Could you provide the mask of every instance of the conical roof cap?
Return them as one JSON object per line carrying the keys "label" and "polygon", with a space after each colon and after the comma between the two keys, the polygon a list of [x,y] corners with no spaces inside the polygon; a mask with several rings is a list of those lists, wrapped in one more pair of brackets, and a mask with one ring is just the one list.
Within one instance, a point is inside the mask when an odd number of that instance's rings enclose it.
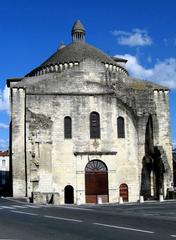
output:
{"label": "conical roof cap", "polygon": [[72,33],[78,31],[80,31],[85,32],[85,28],[84,27],[80,21],[81,20],[77,20],[74,24],[72,28]]}

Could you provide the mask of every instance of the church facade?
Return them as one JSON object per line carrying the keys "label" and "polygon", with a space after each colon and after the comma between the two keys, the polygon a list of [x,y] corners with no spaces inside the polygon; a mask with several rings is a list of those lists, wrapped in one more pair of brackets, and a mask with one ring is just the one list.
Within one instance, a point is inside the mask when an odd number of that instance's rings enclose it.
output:
{"label": "church facade", "polygon": [[168,90],[167,88],[148,81],[131,78],[125,67],[127,60],[108,56],[98,49],[85,42],[86,31],[79,20],[72,26],[72,43],[66,46],[62,44],[58,50],[42,64],[22,78],[10,79],[6,82],[11,92],[11,105],[10,154],[12,170],[13,197],[28,197],[39,203],[52,202],[56,204],[73,203],[79,204],[90,203],[113,203],[121,201],[137,202],[141,196],[146,200],[151,199],[157,199],[161,196],[166,197],[168,189],[172,187],[173,182],[172,163],[172,149],[170,131],[170,124]]}

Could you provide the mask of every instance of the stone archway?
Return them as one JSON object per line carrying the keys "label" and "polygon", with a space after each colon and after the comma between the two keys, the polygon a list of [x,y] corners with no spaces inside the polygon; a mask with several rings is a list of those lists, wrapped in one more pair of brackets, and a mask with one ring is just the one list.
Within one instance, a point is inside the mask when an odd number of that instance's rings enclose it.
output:
{"label": "stone archway", "polygon": [[159,148],[159,147],[154,145],[154,129],[152,116],[150,115],[146,126],[145,139],[145,155],[143,158],[142,166],[141,181],[141,195],[144,196],[144,200],[154,199],[158,200],[160,195],[163,195],[163,189],[165,166],[164,168],[163,160],[161,156],[161,152]]}
{"label": "stone archway", "polygon": [[74,202],[74,189],[71,185],[67,185],[64,189],[64,194],[65,204],[73,204]]}
{"label": "stone archway", "polygon": [[86,165],[85,170],[85,187],[86,203],[90,203],[107,202],[109,201],[108,188],[108,170],[106,166],[102,161],[98,160],[92,160]]}

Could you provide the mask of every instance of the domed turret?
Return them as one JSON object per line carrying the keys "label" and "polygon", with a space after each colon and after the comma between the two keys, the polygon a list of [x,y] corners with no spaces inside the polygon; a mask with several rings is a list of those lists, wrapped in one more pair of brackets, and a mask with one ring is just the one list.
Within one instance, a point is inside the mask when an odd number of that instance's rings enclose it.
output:
{"label": "domed turret", "polygon": [[84,41],[85,39],[85,35],[86,33],[84,28],[81,22],[79,21],[81,20],[77,20],[74,24],[72,28],[72,41],[75,42],[80,41]]}
{"label": "domed turret", "polygon": [[98,61],[104,64],[111,65],[111,69],[113,65],[115,69],[117,67],[119,70],[127,73],[126,69],[122,67],[119,63],[120,62],[124,62],[124,60],[122,59],[115,59],[102,52],[102,51],[86,43],[85,42],[85,37],[86,33],[85,29],[79,19],[74,24],[71,31],[72,37],[72,43],[67,45],[61,44],[57,51],[38,67],[34,69],[29,73],[25,76],[33,76],[47,73],[55,71],[58,71],[59,67],[58,67],[60,64],[79,63],[84,60],[89,58],[95,61]]}

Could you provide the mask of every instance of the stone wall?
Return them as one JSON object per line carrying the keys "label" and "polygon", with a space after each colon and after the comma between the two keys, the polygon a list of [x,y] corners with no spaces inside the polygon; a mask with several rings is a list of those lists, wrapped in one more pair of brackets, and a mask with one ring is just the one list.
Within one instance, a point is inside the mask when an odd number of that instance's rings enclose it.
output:
{"label": "stone wall", "polygon": [[158,123],[158,142],[157,144],[161,150],[162,157],[164,162],[165,172],[164,176],[165,180],[164,185],[165,195],[168,188],[172,188],[173,182],[173,171],[172,152],[171,135],[170,118],[169,99],[169,91],[163,91],[159,90],[161,91],[154,91],[154,98],[156,106],[156,111]]}
{"label": "stone wall", "polygon": [[12,157],[11,155],[12,160],[12,164],[13,188],[13,192],[16,197],[22,197],[26,196],[26,165],[25,144],[25,137],[26,139],[25,132],[25,91],[22,89],[18,89],[14,88],[13,90],[12,88],[11,101],[12,102],[11,109],[12,133],[12,144],[11,142],[12,148]]}
{"label": "stone wall", "polygon": [[[39,128],[37,134],[40,135],[40,140],[36,138],[32,144],[29,136],[36,135],[36,130],[30,127],[30,121],[27,131],[27,136],[29,140],[28,149],[32,149],[33,144],[38,146],[35,153],[39,166],[33,166],[38,170],[32,170],[38,172],[38,176],[39,182],[37,191],[56,191],[60,193],[62,199],[61,202],[64,203],[64,187],[71,184],[77,192],[82,192],[82,197],[81,201],[84,202],[85,197],[84,192],[85,187],[84,180],[84,173],[86,164],[93,159],[98,159],[103,161],[107,166],[109,170],[109,189],[115,193],[110,195],[111,202],[118,201],[118,186],[124,182],[128,184],[131,189],[129,195],[131,199],[136,200],[138,194],[138,168],[136,163],[138,162],[137,149],[137,136],[133,121],[131,119],[130,113],[123,111],[125,110],[117,107],[116,98],[110,98],[106,96],[53,96],[43,95],[39,98],[34,95],[27,95],[27,105],[28,111],[35,113],[36,116],[42,113],[53,122],[52,128],[47,134],[47,140],[42,128]],[[94,140],[90,138],[89,115],[92,111],[96,111],[100,114],[101,128],[101,139],[96,139],[96,148],[94,145]],[[125,139],[117,139],[117,116],[123,116],[125,120],[125,127],[126,135]],[[69,115],[72,119],[72,139],[64,139],[64,117]],[[97,155],[91,156],[92,151],[103,152],[110,152],[108,156]],[[80,156],[75,156],[76,151],[78,153],[88,153],[81,158],[81,165],[80,162]],[[29,162],[33,161],[31,155]],[[49,106],[51,102],[54,106]],[[118,152],[114,156],[113,152]],[[26,156],[30,156],[29,152]],[[54,103],[57,102],[57,107]],[[38,150],[41,154],[37,153]]]}

